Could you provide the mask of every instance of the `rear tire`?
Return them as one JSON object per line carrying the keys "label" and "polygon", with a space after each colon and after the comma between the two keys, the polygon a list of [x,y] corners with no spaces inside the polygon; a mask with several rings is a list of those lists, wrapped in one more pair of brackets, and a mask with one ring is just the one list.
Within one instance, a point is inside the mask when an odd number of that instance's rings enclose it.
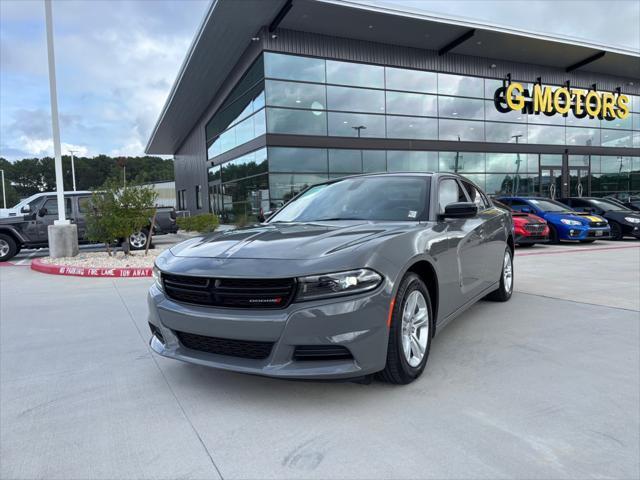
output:
{"label": "rear tire", "polygon": [[16,242],[11,236],[4,234],[0,234],[0,262],[8,261],[12,258],[18,253],[19,249]]}
{"label": "rear tire", "polygon": [[508,301],[511,297],[513,292],[514,279],[513,262],[513,255],[510,248],[508,246],[504,253],[499,288],[489,294],[486,298],[493,301],[504,302]]}
{"label": "rear tire", "polygon": [[434,322],[432,318],[432,306],[428,291],[425,285],[417,274],[410,272],[403,278],[397,294],[392,313],[389,334],[386,367],[379,373],[379,377],[386,382],[403,385],[410,383],[419,377],[425,368],[429,352]]}
{"label": "rear tire", "polygon": [[612,241],[613,240],[619,241],[623,239],[623,236],[622,229],[619,223],[613,221],[609,221],[610,225],[611,233],[610,233]]}

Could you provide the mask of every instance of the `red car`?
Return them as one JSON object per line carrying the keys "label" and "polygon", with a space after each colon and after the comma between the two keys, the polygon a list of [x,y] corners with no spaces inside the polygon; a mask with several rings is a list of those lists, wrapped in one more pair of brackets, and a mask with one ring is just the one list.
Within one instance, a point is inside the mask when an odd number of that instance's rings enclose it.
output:
{"label": "red car", "polygon": [[537,243],[545,243],[549,242],[549,228],[546,221],[537,215],[515,211],[508,206],[500,202],[493,200],[494,205],[511,213],[513,221],[514,228],[515,244],[519,246],[530,247]]}

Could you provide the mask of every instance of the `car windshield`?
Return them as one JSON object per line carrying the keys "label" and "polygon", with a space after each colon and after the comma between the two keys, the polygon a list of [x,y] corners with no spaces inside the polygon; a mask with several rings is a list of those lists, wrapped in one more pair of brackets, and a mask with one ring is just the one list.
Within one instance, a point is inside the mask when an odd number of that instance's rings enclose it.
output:
{"label": "car windshield", "polygon": [[308,222],[350,220],[411,221],[423,219],[428,208],[429,177],[390,176],[351,177],[332,183],[318,185],[311,187],[285,206],[270,219],[268,223],[289,222]]}
{"label": "car windshield", "polygon": [[604,211],[616,211],[631,210],[626,207],[621,205],[607,200],[595,199],[590,199],[589,203]]}
{"label": "car windshield", "polygon": [[540,199],[528,199],[531,203],[541,210],[547,212],[568,212],[573,211],[565,205],[561,203],[552,200]]}

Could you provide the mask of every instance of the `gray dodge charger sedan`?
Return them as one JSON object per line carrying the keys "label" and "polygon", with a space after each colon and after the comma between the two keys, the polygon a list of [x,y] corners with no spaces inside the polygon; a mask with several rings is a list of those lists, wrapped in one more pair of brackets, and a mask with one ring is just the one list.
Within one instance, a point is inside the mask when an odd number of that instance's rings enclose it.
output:
{"label": "gray dodge charger sedan", "polygon": [[312,186],[293,198],[264,224],[188,239],[158,256],[154,270],[155,281],[148,294],[151,348],[160,355],[201,365],[236,371],[292,379],[335,379],[363,377],[376,373],[386,381],[405,385],[420,376],[425,367],[432,337],[448,322],[483,297],[507,302],[513,291],[513,233],[510,214],[493,206],[484,193],[468,180],[453,174],[395,173],[348,177]]}

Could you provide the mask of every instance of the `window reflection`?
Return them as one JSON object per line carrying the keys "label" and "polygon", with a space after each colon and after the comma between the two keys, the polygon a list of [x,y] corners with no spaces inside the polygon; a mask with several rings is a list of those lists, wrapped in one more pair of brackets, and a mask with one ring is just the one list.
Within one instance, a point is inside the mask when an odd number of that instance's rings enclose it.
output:
{"label": "window reflection", "polygon": [[387,151],[387,167],[389,172],[435,172],[438,168],[438,152],[412,151]]}
{"label": "window reflection", "polygon": [[269,133],[285,133],[315,135],[327,135],[326,113],[322,111],[317,111],[297,110],[278,108],[267,108],[267,129]]}
{"label": "window reflection", "polygon": [[500,123],[488,122],[485,124],[486,132],[486,141],[489,142],[512,143],[527,143],[527,126],[523,124]]}
{"label": "window reflection", "polygon": [[588,128],[566,127],[566,140],[568,145],[577,145],[600,146],[600,129]]}
{"label": "window reflection", "polygon": [[472,97],[483,98],[484,94],[484,80],[481,78],[446,74],[438,73],[438,93],[442,95],[451,95]]}
{"label": "window reflection", "polygon": [[386,67],[386,89],[399,90],[414,92],[433,93],[437,93],[437,74],[432,72]]}
{"label": "window reflection", "polygon": [[279,147],[269,147],[268,151],[269,163],[269,170],[272,172],[319,172],[326,173],[328,169],[327,164],[327,149],[301,148]]}
{"label": "window reflection", "polygon": [[485,119],[488,121],[513,122],[514,123],[526,123],[527,116],[521,112],[513,110],[508,112],[503,113],[498,111],[495,107],[493,101],[485,100]]}
{"label": "window reflection", "polygon": [[267,77],[291,80],[296,80],[325,83],[325,63],[324,59],[320,59],[267,52],[264,54],[265,64],[265,73]]}
{"label": "window reflection", "polygon": [[477,141],[484,141],[484,123],[482,122],[455,120],[447,120],[441,119],[439,122],[439,138],[442,140]]}
{"label": "window reflection", "polygon": [[601,142],[602,146],[617,147],[632,147],[632,132],[628,131],[620,131],[616,130],[602,129],[601,132]]}
{"label": "window reflection", "polygon": [[384,115],[376,115],[349,113],[328,112],[329,132],[329,136],[335,136],[358,137],[370,137],[385,138],[385,119]]}
{"label": "window reflection", "polygon": [[565,144],[565,128],[561,127],[541,125],[528,125],[528,143],[535,144],[554,144],[561,145]]}
{"label": "window reflection", "polygon": [[437,119],[433,118],[407,117],[391,116],[387,116],[387,138],[399,138],[422,139],[437,139]]}
{"label": "window reflection", "polygon": [[396,92],[390,91],[386,93],[387,113],[396,114],[427,116],[437,116],[438,112],[437,105],[437,96],[411,93]]}
{"label": "window reflection", "polygon": [[363,157],[363,172],[366,173],[383,172],[387,170],[386,151],[382,150],[377,151],[373,150],[366,150],[362,151]]}
{"label": "window reflection", "polygon": [[326,60],[326,67],[327,83],[332,84],[348,85],[365,87],[384,88],[384,67],[372,65]]}
{"label": "window reflection", "polygon": [[442,97],[438,97],[438,111],[440,117],[467,119],[484,119],[484,101],[479,99],[474,99],[450,97]]}
{"label": "window reflection", "polygon": [[329,110],[333,110],[359,112],[384,113],[385,109],[384,91],[378,90],[371,90],[358,88],[327,86],[327,102]]}
{"label": "window reflection", "polygon": [[320,109],[325,109],[326,101],[325,85],[305,84],[271,80],[267,80],[265,84],[267,104],[271,106],[279,106],[311,109],[315,110]]}
{"label": "window reflection", "polygon": [[485,153],[463,152],[439,152],[439,171],[444,172],[485,172]]}
{"label": "window reflection", "polygon": [[361,150],[328,149],[329,158],[329,171],[330,175],[336,173],[362,173],[363,154]]}
{"label": "window reflection", "polygon": [[487,153],[486,158],[486,172],[527,172],[527,154],[507,153]]}
{"label": "window reflection", "polygon": [[328,180],[328,174],[271,174],[269,177],[269,182],[272,199],[274,200],[273,206],[278,207],[290,199],[302,190],[314,184]]}

